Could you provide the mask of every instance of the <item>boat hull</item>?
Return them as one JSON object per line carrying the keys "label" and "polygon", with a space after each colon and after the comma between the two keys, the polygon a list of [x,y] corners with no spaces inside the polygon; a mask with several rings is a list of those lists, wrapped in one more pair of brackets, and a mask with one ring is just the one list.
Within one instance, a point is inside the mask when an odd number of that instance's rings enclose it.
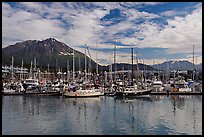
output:
{"label": "boat hull", "polygon": [[134,91],[130,92],[124,92],[126,91],[122,92],[116,92],[115,96],[116,95],[121,96],[139,96],[150,95],[152,90],[153,89],[149,89],[145,90],[138,90],[140,91],[137,90],[133,92]]}
{"label": "boat hull", "polygon": [[54,96],[61,95],[61,94],[60,90],[59,92],[26,92],[25,95],[45,95]]}
{"label": "boat hull", "polygon": [[92,92],[86,93],[72,92],[65,92],[63,95],[66,97],[73,97],[77,98],[82,97],[98,97],[102,95],[100,92],[94,92],[90,93]]}

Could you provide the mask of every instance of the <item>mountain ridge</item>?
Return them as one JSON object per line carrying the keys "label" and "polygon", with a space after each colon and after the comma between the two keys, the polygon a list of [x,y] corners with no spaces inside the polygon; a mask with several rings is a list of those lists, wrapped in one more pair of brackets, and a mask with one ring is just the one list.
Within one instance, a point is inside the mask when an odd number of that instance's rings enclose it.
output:
{"label": "mountain ridge", "polygon": [[[22,59],[25,65],[25,66],[29,67],[32,60],[33,61],[35,57],[36,59],[36,65],[44,68],[48,66],[48,63],[51,68],[53,67],[53,68],[57,66],[65,68],[67,68],[67,61],[69,62],[68,66],[71,70],[72,68],[72,63],[73,59],[72,55],[74,50],[75,56],[75,64],[76,70],[79,69],[84,70],[85,66],[85,57],[84,53],[83,53],[72,48],[66,44],[59,41],[54,38],[46,38],[48,39],[40,40],[28,40],[16,43],[17,44],[10,45],[4,48],[2,48],[2,65],[6,65],[11,64],[11,58],[13,55],[14,59],[14,65],[21,65],[21,63]],[[139,64],[139,69],[142,70],[145,68],[147,70],[153,70],[153,66],[156,69],[160,69],[165,71],[167,67],[167,62],[162,62],[164,63],[154,65],[154,66],[144,64]],[[116,63],[117,65],[117,70],[122,70],[124,66],[125,71],[126,70],[131,69],[131,64],[125,63]],[[110,65],[102,65],[98,64],[100,70],[104,71],[108,71]],[[91,59],[91,66],[92,71],[96,69],[96,63],[95,61]],[[172,66],[171,69],[178,69],[175,65],[179,66],[178,64],[172,65],[173,61],[168,61],[169,65]],[[89,65],[89,56],[87,56],[87,68]],[[183,61],[189,66],[190,62],[186,61]],[[136,65],[134,63],[134,70],[136,69]],[[192,62],[190,66],[191,67],[186,67],[188,68],[192,67]],[[112,64],[113,66],[113,71],[114,69],[114,64]],[[180,64],[180,67],[184,66]],[[202,70],[202,63],[201,65],[200,64]]]}

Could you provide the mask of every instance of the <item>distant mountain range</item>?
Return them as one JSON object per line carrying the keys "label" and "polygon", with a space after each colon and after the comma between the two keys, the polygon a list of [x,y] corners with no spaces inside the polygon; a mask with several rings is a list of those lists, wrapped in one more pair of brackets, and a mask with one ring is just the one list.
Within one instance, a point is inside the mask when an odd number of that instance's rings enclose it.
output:
{"label": "distant mountain range", "polygon": [[[29,40],[21,42],[19,42],[13,45],[10,45],[2,49],[2,65],[11,65],[11,58],[13,55],[14,59],[14,65],[19,66],[21,66],[21,61],[23,60],[25,68],[26,67],[30,67],[31,61],[33,61],[33,66],[34,64],[34,58],[36,58],[36,65],[41,68],[47,68],[47,67],[49,63],[50,68],[56,69],[55,68],[56,66],[65,69],[67,68],[67,61],[69,62],[68,65],[71,70],[72,70],[73,53],[74,50],[75,56],[75,69],[78,70],[79,68],[84,71],[85,65],[85,54],[73,49],[64,43],[60,42],[53,38],[48,38],[46,39],[41,41],[35,40]],[[191,63],[187,61],[177,61],[175,62],[171,61],[167,62],[169,63],[166,62],[152,66],[147,65],[143,64],[139,64],[139,69],[142,70],[145,68],[147,70],[151,70],[155,69],[166,70],[167,68],[167,63],[170,67],[170,70],[176,69],[174,70],[188,69],[192,69],[192,63]],[[124,70],[131,70],[132,67],[131,64],[123,63],[117,63],[117,70],[122,70],[124,67]],[[87,55],[87,67],[88,69],[89,60],[91,60],[91,67],[92,71],[95,71],[96,67],[96,62],[88,57]],[[109,66],[102,66],[98,64],[100,70],[104,71],[108,71],[109,70]],[[202,63],[197,66],[200,69],[202,69]],[[136,67],[136,65],[134,65],[134,70]],[[113,71],[114,69],[114,63],[113,65]]]}
{"label": "distant mountain range", "polygon": [[[158,64],[152,65],[152,66],[157,69],[167,71],[167,69],[168,67],[170,71],[175,70],[192,70],[193,68],[193,63],[192,63],[188,61],[167,61],[160,64]],[[196,70],[202,70],[202,63],[198,64],[194,66]]]}

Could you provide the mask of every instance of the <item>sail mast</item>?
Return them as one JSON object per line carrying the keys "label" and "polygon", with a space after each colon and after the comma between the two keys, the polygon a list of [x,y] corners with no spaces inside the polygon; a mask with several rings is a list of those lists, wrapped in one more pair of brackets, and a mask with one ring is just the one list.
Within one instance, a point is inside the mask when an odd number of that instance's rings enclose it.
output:
{"label": "sail mast", "polygon": [[21,76],[20,74],[20,80],[24,79],[23,78],[23,61],[22,59],[21,70],[21,74],[20,72]]}
{"label": "sail mast", "polygon": [[12,55],[12,67],[11,65],[12,68],[11,69],[12,73],[11,71],[12,75],[12,78],[11,79],[13,83],[14,76],[14,72],[13,65],[14,57]]}
{"label": "sail mast", "polygon": [[73,80],[74,82],[75,74],[75,63],[74,60],[75,62],[74,58],[75,54],[74,56],[75,53],[73,48]]}
{"label": "sail mast", "polygon": [[34,80],[36,77],[36,58],[34,58]]}
{"label": "sail mast", "polygon": [[114,44],[114,59],[115,71],[114,70],[115,74],[114,72],[115,78],[114,76],[114,81],[116,81],[116,70],[117,72],[116,63],[116,44]]}
{"label": "sail mast", "polygon": [[194,71],[195,67],[194,60],[194,44],[193,46],[193,75],[192,79],[194,82]]}
{"label": "sail mast", "polygon": [[84,70],[85,76],[85,83],[87,80],[87,75],[86,77],[87,73],[86,75],[87,70],[87,66],[86,57],[86,43],[85,45],[85,72]]}
{"label": "sail mast", "polygon": [[132,80],[131,86],[132,85],[133,87],[133,72],[134,74],[133,65],[133,48],[131,48],[131,52],[132,62],[132,78],[131,76]]}
{"label": "sail mast", "polygon": [[32,78],[32,60],[31,60],[30,73],[30,78]]}
{"label": "sail mast", "polygon": [[139,68],[138,64],[139,66],[138,61],[138,54],[136,50],[136,62],[137,68],[136,79],[138,84],[139,74]]}
{"label": "sail mast", "polygon": [[47,69],[48,75],[47,80],[49,83],[50,79],[49,68],[49,62],[48,65],[48,71]]}
{"label": "sail mast", "polygon": [[[112,62],[109,66],[109,79],[112,83]],[[112,59],[110,58],[109,58],[110,60]],[[112,56],[111,55],[111,57],[112,57]]]}
{"label": "sail mast", "polygon": [[[98,60],[98,40],[97,38],[96,51],[96,61]],[[98,63],[96,62],[96,73],[98,77]]]}

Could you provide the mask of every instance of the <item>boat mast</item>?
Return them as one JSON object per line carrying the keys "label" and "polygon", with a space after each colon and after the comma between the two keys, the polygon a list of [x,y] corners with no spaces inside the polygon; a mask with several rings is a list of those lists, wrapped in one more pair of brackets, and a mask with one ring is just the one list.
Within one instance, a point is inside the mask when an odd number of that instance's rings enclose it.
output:
{"label": "boat mast", "polygon": [[58,70],[57,71],[58,63],[58,59],[56,59],[56,74]]}
{"label": "boat mast", "polygon": [[47,81],[49,82],[50,81],[49,76],[49,62],[48,64],[48,68],[47,73],[48,71],[48,76]]}
{"label": "boat mast", "polygon": [[125,84],[124,73],[124,65],[122,68],[122,82],[123,86],[122,84],[123,88],[125,88]]}
{"label": "boat mast", "polygon": [[13,82],[14,77],[14,73],[13,70],[14,72],[13,65],[14,57],[12,55],[12,62],[11,71],[12,75],[11,80]]}
{"label": "boat mast", "polygon": [[78,71],[81,71],[81,59],[79,55],[79,57],[78,60],[79,58],[78,63]]}
{"label": "boat mast", "polygon": [[75,54],[74,56],[75,53],[73,48],[73,80],[74,82],[75,74],[75,63],[74,60],[75,62],[74,58]]}
{"label": "boat mast", "polygon": [[143,61],[143,71],[144,83],[146,82],[146,65],[144,63],[144,58]]}
{"label": "boat mast", "polygon": [[24,79],[23,78],[23,61],[22,59],[21,70],[21,74],[20,72],[21,76],[20,74],[20,80]]}
{"label": "boat mast", "polygon": [[89,71],[87,72],[90,73],[90,80],[91,78],[91,70],[92,72],[91,64],[91,60],[92,58],[90,53],[88,47],[86,47],[87,49],[87,51],[89,55],[89,61],[88,65],[89,63],[88,68]]}
{"label": "boat mast", "polygon": [[132,77],[132,81],[131,85],[133,86],[133,76],[134,72],[133,67],[133,48],[131,48],[131,52],[132,62],[132,75],[131,79]]}
{"label": "boat mast", "polygon": [[116,81],[116,73],[117,69],[116,62],[116,44],[114,44],[114,59],[115,71],[114,70],[115,74],[114,72],[115,78],[114,76],[114,81]]}
{"label": "boat mast", "polygon": [[85,76],[85,83],[87,80],[87,76],[86,71],[87,73],[87,68],[86,55],[86,43],[85,46],[85,65],[84,63],[85,67],[85,72],[84,70]]}
{"label": "boat mast", "polygon": [[194,71],[195,67],[194,60],[194,44],[193,46],[193,75],[192,79],[194,82]]}
{"label": "boat mast", "polygon": [[[96,61],[98,60],[98,40],[97,38],[96,51]],[[98,77],[98,63],[96,62],[96,73]]]}
{"label": "boat mast", "polygon": [[34,58],[34,80],[36,77],[36,58]]}
{"label": "boat mast", "polygon": [[138,52],[136,50],[136,63],[137,69],[136,78],[137,86],[138,84],[139,72],[139,68],[138,64],[139,66],[138,61]]}
{"label": "boat mast", "polygon": [[157,74],[157,79],[155,79],[159,81],[160,79],[160,64],[158,62],[158,67],[157,72],[158,76]]}
{"label": "boat mast", "polygon": [[169,79],[169,62],[167,58],[167,76],[166,81],[170,80]]}
{"label": "boat mast", "polygon": [[31,61],[30,72],[30,76],[28,77],[32,78],[32,59]]}
{"label": "boat mast", "polygon": [[67,58],[67,82],[69,82],[69,62]]}
{"label": "boat mast", "polygon": [[[109,78],[112,83],[112,62],[109,66]],[[111,60],[111,59],[110,58],[110,60]]]}

